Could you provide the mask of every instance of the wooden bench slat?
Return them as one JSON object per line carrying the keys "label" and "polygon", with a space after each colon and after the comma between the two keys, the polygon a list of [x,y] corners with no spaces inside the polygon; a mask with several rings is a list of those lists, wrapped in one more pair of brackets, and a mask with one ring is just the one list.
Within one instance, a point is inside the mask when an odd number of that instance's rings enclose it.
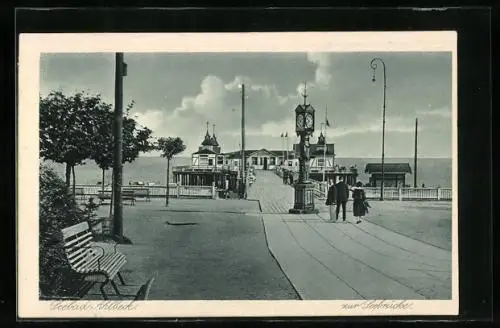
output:
{"label": "wooden bench slat", "polygon": [[73,265],[83,257],[88,256],[89,254],[88,249],[82,248],[80,248],[80,249],[72,253],[67,255],[68,259],[70,262]]}
{"label": "wooden bench slat", "polygon": [[80,270],[83,267],[85,267],[89,265],[89,263],[91,263],[99,258],[97,255],[90,252],[84,252],[86,253],[82,253],[82,256],[76,261],[71,263],[76,271]]}
{"label": "wooden bench slat", "polygon": [[123,259],[125,259],[124,255],[120,253],[110,253],[112,254],[107,254],[101,257],[97,258],[80,269],[83,272],[99,271],[108,272],[110,271],[114,264],[114,263],[119,262]]}
{"label": "wooden bench slat", "polygon": [[80,223],[75,225],[61,230],[63,240],[65,240],[69,237],[73,236],[85,231],[89,230],[88,223],[86,222],[82,222]]}
{"label": "wooden bench slat", "polygon": [[91,232],[89,232],[85,234],[68,242],[63,246],[67,248],[67,249],[78,248],[82,247],[84,245],[89,243],[93,238],[93,236]]}

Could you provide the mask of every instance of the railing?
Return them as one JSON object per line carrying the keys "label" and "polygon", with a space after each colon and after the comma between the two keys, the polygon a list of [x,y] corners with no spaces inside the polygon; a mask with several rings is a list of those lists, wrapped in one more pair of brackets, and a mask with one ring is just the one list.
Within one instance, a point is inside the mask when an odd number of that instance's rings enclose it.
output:
{"label": "railing", "polygon": [[[202,186],[178,185],[172,182],[169,186],[169,197],[180,198],[215,198],[215,187],[211,186]],[[154,186],[146,186],[136,187],[139,189],[148,189],[151,198],[164,198],[166,193],[166,185],[156,185]],[[102,186],[92,185],[77,185],[76,188],[83,189],[83,196],[97,196],[100,191],[102,190]],[[134,189],[134,187],[128,186],[124,186],[121,188]],[[110,190],[110,187],[105,187],[104,190]]]}
{"label": "railing", "polygon": [[328,186],[326,182],[312,181],[312,182],[314,185],[314,192],[315,196],[319,199],[326,199],[328,191]]}
{"label": "railing", "polygon": [[[384,190],[384,199],[389,200],[435,200],[452,201],[452,188],[402,188],[386,187]],[[312,182],[314,186],[314,194],[319,199],[326,199],[328,191],[328,186],[326,182],[315,181],[313,180]],[[380,199],[380,187],[364,187],[365,192],[367,199]],[[281,171],[276,173],[281,177]]]}
{"label": "railing", "polygon": [[229,165],[218,164],[216,165],[208,165],[180,166],[176,166],[172,168],[173,172],[188,172],[205,171],[203,172],[209,171],[213,172],[232,171],[237,171],[237,168],[229,166]]}
{"label": "railing", "polygon": [[[452,200],[452,188],[393,188],[385,187],[384,190],[384,199],[391,200],[444,200],[448,201]],[[365,193],[367,198],[372,199],[380,199],[380,187],[364,187]]]}

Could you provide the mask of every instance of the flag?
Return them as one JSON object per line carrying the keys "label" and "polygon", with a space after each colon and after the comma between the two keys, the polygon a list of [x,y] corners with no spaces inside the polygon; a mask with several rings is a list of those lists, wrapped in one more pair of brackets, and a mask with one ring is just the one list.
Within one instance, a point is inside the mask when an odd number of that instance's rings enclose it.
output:
{"label": "flag", "polygon": [[282,132],[281,134],[281,138],[285,137],[284,136]]}
{"label": "flag", "polygon": [[326,119],[326,126],[329,127],[330,127],[330,125],[328,119]]}
{"label": "flag", "polygon": [[285,137],[287,138],[288,137],[288,133],[286,131]]}

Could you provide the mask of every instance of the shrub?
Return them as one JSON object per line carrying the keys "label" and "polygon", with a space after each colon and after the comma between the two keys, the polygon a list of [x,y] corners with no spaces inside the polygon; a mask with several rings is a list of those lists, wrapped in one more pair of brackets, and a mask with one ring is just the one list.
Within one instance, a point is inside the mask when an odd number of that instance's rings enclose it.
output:
{"label": "shrub", "polygon": [[60,230],[83,221],[94,215],[95,208],[87,207],[80,209],[72,194],[68,194],[68,190],[65,183],[52,168],[42,165],[41,164],[40,169],[39,204],[39,261],[40,293],[46,296],[48,296],[60,293],[62,288],[60,284],[63,278],[55,268],[67,265],[61,245],[60,240]]}

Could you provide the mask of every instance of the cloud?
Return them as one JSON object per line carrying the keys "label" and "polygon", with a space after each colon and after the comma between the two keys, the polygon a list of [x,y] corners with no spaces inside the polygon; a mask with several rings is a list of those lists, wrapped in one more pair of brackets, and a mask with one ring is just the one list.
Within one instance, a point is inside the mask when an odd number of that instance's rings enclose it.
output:
{"label": "cloud", "polygon": [[219,77],[212,74],[203,78],[200,83],[200,88],[197,94],[184,96],[177,107],[170,109],[166,108],[158,109],[149,109],[135,112],[136,118],[141,124],[152,129],[155,136],[172,136],[177,135],[183,137],[188,146],[188,151],[196,150],[206,131],[205,125],[208,120],[210,124],[210,132],[212,132],[212,124],[216,124],[216,134],[223,147],[227,144],[232,146],[237,145],[237,141],[240,137],[241,90],[240,85],[245,82],[246,88],[246,132],[248,136],[272,136],[288,130],[290,135],[294,128],[294,123],[290,120],[280,123],[283,117],[293,117],[293,107],[298,97],[293,93],[281,95],[275,84],[257,83],[246,76],[236,76],[229,82],[224,81]]}
{"label": "cloud", "polygon": [[418,114],[422,116],[428,116],[448,118],[451,117],[451,112],[450,108],[446,107],[441,107],[443,108],[431,109],[427,109],[418,111]]}
{"label": "cloud", "polygon": [[[353,134],[374,133],[382,132],[382,126],[381,122],[377,121],[369,121],[354,125],[339,127],[334,127],[327,131],[328,136],[341,137]],[[414,132],[414,127],[412,123],[400,117],[386,117],[386,121],[385,132],[412,133]]]}
{"label": "cloud", "polygon": [[330,82],[332,78],[331,72],[332,60],[331,56],[327,53],[307,53],[307,60],[317,65],[314,82],[319,88],[326,89],[329,87]]}

